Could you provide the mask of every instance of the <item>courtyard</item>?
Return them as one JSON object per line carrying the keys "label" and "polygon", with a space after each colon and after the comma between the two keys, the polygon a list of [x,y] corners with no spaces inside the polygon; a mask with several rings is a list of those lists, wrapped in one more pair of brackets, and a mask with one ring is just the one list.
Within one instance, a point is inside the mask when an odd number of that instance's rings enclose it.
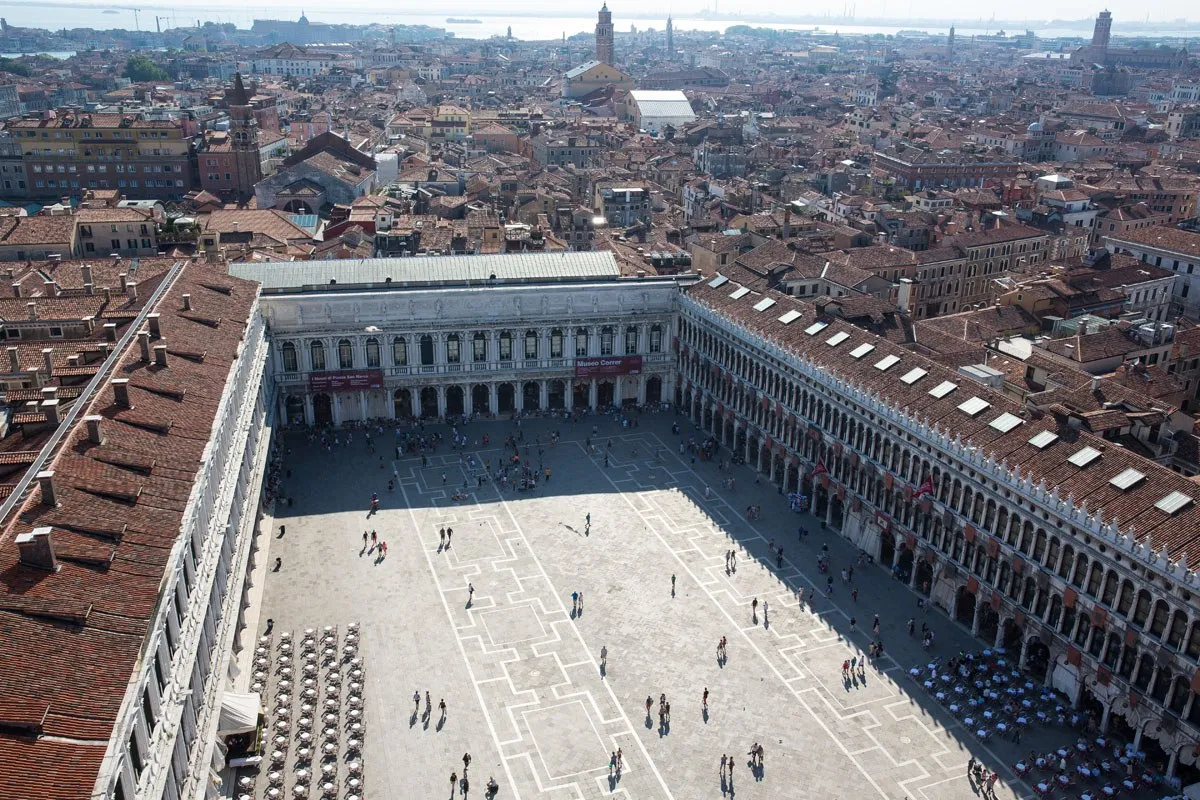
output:
{"label": "courtyard", "polygon": [[[613,416],[522,421],[521,457],[552,472],[534,491],[500,490],[480,464],[507,457],[500,443],[518,429],[509,421],[470,422],[463,430],[472,442],[463,456],[444,443],[426,459],[397,456],[394,432],[387,428],[369,452],[362,430],[328,450],[302,433],[285,434],[287,476],[275,524],[286,530],[263,544],[262,561],[281,559],[280,569],[267,575],[260,614],[285,632],[357,623],[365,682],[363,796],[375,798],[446,798],[451,771],[463,776],[462,754],[471,753],[471,791],[481,797],[490,775],[500,784],[500,798],[806,798],[961,798],[973,791],[965,776],[972,755],[1002,775],[995,794],[1004,800],[1032,793],[1008,768],[1025,754],[1076,741],[1074,732],[1058,727],[1030,730],[1020,747],[1002,739],[981,743],[919,687],[907,671],[931,658],[903,628],[914,615],[935,631],[941,657],[983,646],[937,610],[921,616],[913,593],[878,566],[858,568],[856,602],[840,583],[829,598],[816,556],[826,544],[835,571],[856,562],[858,551],[807,515],[792,513],[774,487],[737,467],[736,488],[726,489],[716,464],[681,455],[670,425],[679,423],[683,442],[696,433],[684,416],[645,414],[637,427],[623,428]],[[866,652],[873,614],[879,615],[886,655],[870,661],[860,678],[843,682],[842,663]],[[764,767],[751,770],[747,753],[755,741],[764,748]],[[388,544],[386,558],[362,543],[369,530]],[[658,705],[662,693],[672,705],[669,724],[660,724]],[[732,781],[718,770],[723,753],[734,757]],[[781,568],[767,551],[772,540],[786,550]],[[609,756],[620,748],[623,768],[611,773]],[[728,637],[727,660],[715,656],[720,637]],[[440,528],[454,529],[450,546],[440,546]],[[760,519],[746,521],[749,505],[762,506]],[[381,498],[378,513],[367,513],[372,492]],[[725,568],[729,550],[736,552],[736,571]],[[595,454],[584,448],[596,425]],[[582,610],[573,610],[572,593],[582,594]],[[811,534],[798,542],[800,524]]]}

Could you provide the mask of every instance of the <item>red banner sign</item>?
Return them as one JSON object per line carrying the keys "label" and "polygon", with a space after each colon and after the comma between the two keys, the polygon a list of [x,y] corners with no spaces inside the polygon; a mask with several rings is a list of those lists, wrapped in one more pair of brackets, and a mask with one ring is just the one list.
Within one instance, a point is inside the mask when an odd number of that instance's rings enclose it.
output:
{"label": "red banner sign", "polygon": [[328,372],[318,372],[310,373],[310,388],[312,392],[340,392],[382,388],[383,384],[383,371],[378,369],[368,369],[366,370],[351,370]]}
{"label": "red banner sign", "polygon": [[594,358],[579,358],[575,360],[575,377],[587,377],[637,375],[641,373],[643,360],[641,355],[628,355],[626,356],[614,356]]}

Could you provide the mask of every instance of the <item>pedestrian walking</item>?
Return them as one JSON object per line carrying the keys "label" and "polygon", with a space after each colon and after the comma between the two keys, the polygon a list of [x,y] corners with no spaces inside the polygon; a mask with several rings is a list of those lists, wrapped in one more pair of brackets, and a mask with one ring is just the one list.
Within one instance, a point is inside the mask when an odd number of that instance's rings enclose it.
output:
{"label": "pedestrian walking", "polygon": [[726,769],[727,763],[728,758],[726,754],[722,754],[720,762],[719,777],[723,777]]}
{"label": "pedestrian walking", "polygon": [[705,687],[703,692],[702,699],[702,706],[705,711],[708,707],[708,701],[709,691],[707,687]]}
{"label": "pedestrian walking", "polygon": [[618,773],[623,767],[623,750],[619,747],[616,754],[617,758],[617,765]]}
{"label": "pedestrian walking", "polygon": [[647,696],[645,704],[647,717],[650,716],[653,703],[651,696]]}
{"label": "pedestrian walking", "polygon": [[376,531],[372,530],[370,536],[372,548],[377,544],[377,535]]}
{"label": "pedestrian walking", "polygon": [[572,613],[577,612],[578,608],[578,591],[573,591],[571,595],[572,601]]}
{"label": "pedestrian walking", "polygon": [[610,770],[610,777],[612,776],[616,768],[616,754],[613,750],[610,756],[610,762],[609,766]]}
{"label": "pedestrian walking", "polygon": [[852,602],[857,602],[858,592],[858,587],[853,587],[851,591]]}
{"label": "pedestrian walking", "polygon": [[579,613],[582,613],[584,601],[584,596],[582,590],[578,590],[578,609]]}
{"label": "pedestrian walking", "polygon": [[447,476],[445,472],[441,473],[441,477],[443,485],[447,485]]}
{"label": "pedestrian walking", "polygon": [[471,761],[471,757],[469,752],[465,752],[462,759],[464,766],[464,777],[465,777]]}
{"label": "pedestrian walking", "polygon": [[600,662],[602,667],[606,666],[608,652],[606,646],[602,646],[600,653]]}
{"label": "pedestrian walking", "polygon": [[446,532],[446,547],[448,548],[451,544],[452,537],[453,531],[451,527],[447,527]]}
{"label": "pedestrian walking", "polygon": [[977,762],[974,756],[971,756],[969,760],[967,770],[967,774],[968,778],[972,778],[974,776]]}
{"label": "pedestrian walking", "polygon": [[470,581],[468,584],[468,602],[470,603],[473,599],[473,595],[474,589],[473,585]]}
{"label": "pedestrian walking", "polygon": [[417,689],[414,693],[414,714],[419,713],[420,703],[420,693]]}
{"label": "pedestrian walking", "polygon": [[439,531],[439,535],[440,545],[443,546],[445,545],[445,528],[441,528]]}
{"label": "pedestrian walking", "polygon": [[910,617],[906,624],[907,631],[910,636],[914,636],[915,622],[915,618]]}
{"label": "pedestrian walking", "polygon": [[850,620],[849,625],[852,632],[855,630],[856,626],[856,618],[851,616]]}
{"label": "pedestrian walking", "polygon": [[368,544],[369,535],[367,531],[364,531],[363,536],[363,546],[364,550],[367,548]]}
{"label": "pedestrian walking", "polygon": [[676,579],[676,575],[672,573],[671,580],[671,593],[673,597],[675,595]]}
{"label": "pedestrian walking", "polygon": [[752,601],[752,614],[753,618],[757,619],[757,612],[758,600],[756,596]]}
{"label": "pedestrian walking", "polygon": [[447,712],[447,707],[444,698],[440,699],[439,706],[440,718],[445,721]]}
{"label": "pedestrian walking", "polygon": [[452,771],[450,778],[451,792],[451,797],[453,797],[456,788],[458,784],[458,777],[456,773]]}
{"label": "pedestrian walking", "polygon": [[766,620],[768,616],[769,612],[769,601],[764,600],[763,606],[764,612],[764,620]]}
{"label": "pedestrian walking", "polygon": [[425,711],[427,715],[431,712],[432,708],[431,701],[431,695],[429,691],[426,691],[425,696]]}
{"label": "pedestrian walking", "polygon": [[880,629],[880,621],[878,615],[879,614],[875,614],[873,619],[872,630],[875,635],[878,636]]}

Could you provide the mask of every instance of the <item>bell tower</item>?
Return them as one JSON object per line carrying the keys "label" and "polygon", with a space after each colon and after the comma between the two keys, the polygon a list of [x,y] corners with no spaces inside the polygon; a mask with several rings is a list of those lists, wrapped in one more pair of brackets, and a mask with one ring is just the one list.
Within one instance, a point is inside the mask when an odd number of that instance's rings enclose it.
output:
{"label": "bell tower", "polygon": [[230,118],[230,130],[238,194],[244,196],[254,192],[254,186],[263,178],[259,150],[258,131],[259,127],[249,95],[244,86],[241,75],[237,73],[234,78],[233,88],[226,95]]}
{"label": "bell tower", "polygon": [[598,14],[598,20],[595,30],[595,59],[610,66],[614,64],[614,33],[611,14],[605,2]]}

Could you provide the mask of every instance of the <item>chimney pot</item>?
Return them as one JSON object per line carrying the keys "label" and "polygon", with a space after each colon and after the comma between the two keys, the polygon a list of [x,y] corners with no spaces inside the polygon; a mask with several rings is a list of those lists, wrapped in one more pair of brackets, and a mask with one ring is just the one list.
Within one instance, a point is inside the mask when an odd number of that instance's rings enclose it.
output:
{"label": "chimney pot", "polygon": [[103,295],[105,303],[108,303],[111,299],[111,291],[110,287],[103,287]]}
{"label": "chimney pot", "polygon": [[53,572],[57,570],[59,566],[54,551],[51,536],[52,529],[48,527],[39,527],[28,533],[19,534],[16,538],[20,562],[27,566]]}
{"label": "chimney pot", "polygon": [[47,421],[51,425],[56,426],[60,423],[59,410],[59,400],[55,398],[43,400],[40,405],[42,412],[46,415]]}
{"label": "chimney pot", "polygon": [[14,346],[7,347],[9,362],[10,372],[17,373],[21,371],[21,368],[18,348]]}
{"label": "chimney pot", "polygon": [[38,319],[37,312],[37,305],[36,301],[31,301],[26,304],[28,315],[28,319],[32,321]]}
{"label": "chimney pot", "polygon": [[117,327],[116,323],[104,323],[105,340],[109,342],[113,342],[117,341],[116,329]]}
{"label": "chimney pot", "polygon": [[58,386],[50,386],[40,389],[43,400],[57,398]]}
{"label": "chimney pot", "polygon": [[84,418],[87,428],[89,441],[94,444],[103,444],[103,439],[101,431],[101,425],[104,418],[99,415],[90,415]]}
{"label": "chimney pot", "polygon": [[55,474],[54,470],[46,470],[37,473],[36,477],[40,485],[43,505],[52,506],[57,506],[55,490],[53,479]]}
{"label": "chimney pot", "polygon": [[160,313],[152,313],[147,315],[147,317],[151,338],[158,339],[162,338],[160,323]]}
{"label": "chimney pot", "polygon": [[84,283],[85,293],[89,296],[94,295],[94,285],[89,281]]}
{"label": "chimney pot", "polygon": [[19,283],[14,282],[11,286],[13,298],[14,297],[18,298],[22,296],[22,291],[21,287]]}
{"label": "chimney pot", "polygon": [[116,405],[126,408],[131,408],[129,389],[129,379],[125,378],[118,378],[111,381],[114,392]]}
{"label": "chimney pot", "polygon": [[187,293],[182,294],[183,308],[186,312],[191,310],[191,295]]}
{"label": "chimney pot", "polygon": [[154,346],[154,360],[156,365],[160,367],[167,367],[167,346],[164,344],[159,344]]}
{"label": "chimney pot", "polygon": [[122,293],[126,292],[127,288],[127,273],[120,273],[119,275],[120,285]]}
{"label": "chimney pot", "polygon": [[53,375],[53,358],[54,348],[45,348],[42,350],[44,370],[48,379]]}
{"label": "chimney pot", "polygon": [[150,340],[150,333],[147,329],[138,332],[138,340],[141,352],[141,360],[148,363],[151,359]]}
{"label": "chimney pot", "polygon": [[127,281],[127,293],[130,300],[136,301],[138,297],[137,290],[137,283],[133,281]]}

